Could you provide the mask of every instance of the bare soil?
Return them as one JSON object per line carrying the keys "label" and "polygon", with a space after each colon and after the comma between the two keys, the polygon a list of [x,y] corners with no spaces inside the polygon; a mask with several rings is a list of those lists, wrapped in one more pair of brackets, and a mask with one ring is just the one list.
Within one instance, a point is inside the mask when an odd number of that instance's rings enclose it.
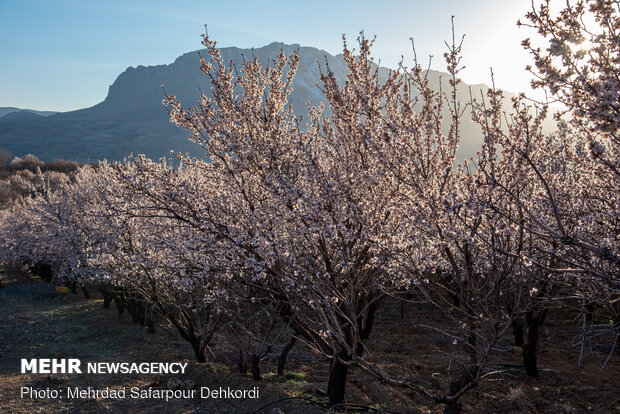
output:
{"label": "bare soil", "polygon": [[[35,280],[17,280],[9,278],[0,290],[0,413],[248,413],[272,401],[291,396],[286,391],[268,381],[258,383],[248,376],[231,372],[230,368],[221,363],[198,364],[194,361],[191,347],[168,330],[160,327],[155,333],[149,333],[142,327],[133,323],[128,314],[119,315],[113,306],[109,309],[102,309],[102,299],[84,299],[81,295],[63,294],[44,282]],[[259,399],[200,399],[198,390],[195,399],[183,399],[164,401],[156,399],[40,399],[20,398],[21,387],[47,388],[63,390],[68,387],[93,388],[97,389],[129,387],[168,389],[168,382],[173,377],[181,381],[192,380],[197,387],[247,389],[259,386]],[[189,362],[186,375],[178,376],[154,374],[57,374],[20,374],[20,358],[79,358],[83,365],[87,362]],[[286,413],[315,413],[321,410],[298,401],[285,401],[277,405]],[[260,412],[271,413],[272,406]]]}
{"label": "bare soil", "polygon": [[[101,300],[93,289],[90,299],[68,293],[60,293],[53,287],[40,280],[11,277],[4,280],[0,293],[0,413],[249,413],[274,401],[293,396],[324,402],[329,362],[298,342],[290,353],[284,378],[275,377],[277,353],[262,363],[264,381],[256,382],[249,375],[236,372],[236,347],[229,337],[215,336],[211,346],[216,362],[196,364],[190,346],[159,320],[154,334],[135,324],[127,314],[119,315],[114,307],[103,309]],[[481,383],[462,398],[464,413],[620,413],[620,356],[612,356],[605,370],[600,369],[607,356],[603,344],[593,344],[592,352],[587,348],[582,371],[577,371],[578,350],[570,346],[579,329],[568,314],[551,313],[543,336],[539,356],[540,376],[534,379],[528,378],[521,368],[521,349],[511,345],[509,337],[498,347]],[[401,316],[400,304],[394,302],[380,314],[368,345],[378,360],[385,361],[383,369],[402,372],[405,366],[424,387],[444,389],[448,386],[446,362],[453,347],[450,341],[435,331],[420,325],[441,326],[442,320],[432,309],[407,303]],[[96,389],[130,387],[166,389],[172,377],[181,381],[193,381],[196,387],[247,389],[259,386],[260,399],[204,399],[196,398],[165,401],[154,399],[41,399],[20,398],[20,387],[63,389],[70,387],[92,387]],[[78,358],[84,362],[189,362],[188,371],[182,376],[161,375],[79,374],[56,375],[20,374],[20,358]],[[349,371],[346,398],[347,402],[400,413],[441,413],[443,408],[409,390],[385,386],[354,368]],[[265,408],[259,413],[273,413],[275,407],[286,413],[316,413],[325,411],[300,400],[285,400]]]}

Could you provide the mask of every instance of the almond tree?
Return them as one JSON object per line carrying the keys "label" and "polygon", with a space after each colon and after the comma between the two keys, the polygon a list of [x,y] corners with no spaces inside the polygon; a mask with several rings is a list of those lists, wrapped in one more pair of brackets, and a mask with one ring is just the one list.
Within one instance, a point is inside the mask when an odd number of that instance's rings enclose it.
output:
{"label": "almond tree", "polygon": [[[619,179],[620,147],[618,137],[620,126],[620,101],[618,97],[620,64],[618,57],[620,39],[617,32],[620,25],[620,11],[616,2],[591,0],[569,4],[554,17],[548,0],[527,14],[528,26],[534,27],[549,46],[545,51],[531,45],[529,39],[524,41],[525,48],[531,52],[535,63],[533,87],[546,88],[553,97],[566,106],[570,120],[562,129],[565,136],[569,135],[571,153],[566,154],[587,176],[578,189],[573,190],[574,197],[567,195],[565,199],[587,198],[598,205],[591,206],[591,214],[601,211],[612,217],[594,217],[599,227],[596,232],[589,232],[592,237],[603,232],[599,240],[591,240],[572,233],[572,229],[564,224],[559,214],[554,214],[556,228],[549,232],[552,237],[600,258],[616,268],[620,262],[617,241],[609,238],[609,232],[617,232],[617,222],[613,217],[618,210],[616,197]],[[561,192],[564,188],[556,189],[547,183],[549,190],[547,196],[553,208],[559,208],[554,191]],[[588,187],[594,191],[588,194],[582,194]],[[599,195],[597,204],[595,194]]]}
{"label": "almond tree", "polygon": [[[620,179],[620,143],[618,137],[620,114],[619,41],[620,13],[617,2],[588,0],[571,3],[555,14],[548,0],[536,6],[526,16],[528,22],[523,24],[536,29],[542,42],[549,44],[545,50],[535,46],[527,39],[523,42],[525,48],[531,52],[535,66],[530,69],[536,77],[532,86],[546,89],[551,96],[565,106],[568,121],[560,124],[560,137],[563,142],[563,151],[556,151],[566,165],[568,173],[551,176],[544,171],[548,157],[532,157],[521,147],[517,148],[544,188],[545,207],[552,220],[536,230],[542,238],[553,241],[557,248],[566,251],[571,260],[562,264],[561,268],[573,270],[564,274],[570,276],[576,292],[584,301],[584,328],[591,316],[592,305],[605,308],[614,323],[611,328],[615,338],[611,356],[620,336],[618,297],[620,290],[620,276],[618,272],[620,261],[620,230],[618,196]],[[585,328],[581,345],[586,336]]]}
{"label": "almond tree", "polygon": [[[449,393],[421,389],[407,372],[401,372],[400,380],[375,370],[377,376],[390,384],[410,387],[445,405],[445,412],[460,412],[461,407],[458,401],[468,390],[476,386],[488,361],[491,350],[519,317],[519,312],[531,305],[526,299],[527,275],[523,270],[521,258],[502,255],[501,250],[521,251],[527,243],[527,234],[489,207],[495,196],[489,191],[488,180],[478,166],[495,157],[493,145],[483,147],[474,165],[468,160],[456,166],[455,156],[460,136],[459,122],[465,106],[456,99],[457,94],[460,46],[453,42],[446,57],[450,74],[448,96],[429,88],[424,72],[417,63],[407,74],[406,92],[385,114],[384,140],[387,144],[385,149],[380,149],[384,166],[395,173],[401,186],[402,208],[406,210],[408,232],[403,235],[408,244],[402,251],[403,262],[399,272],[413,276],[416,290],[445,317],[449,327],[441,330],[457,344],[463,345],[467,359],[455,352],[449,360]],[[442,110],[446,105],[449,109],[450,127],[447,134],[443,133]],[[411,98],[411,89],[419,93],[420,101]],[[497,110],[501,111],[501,103],[497,101]],[[422,106],[415,113],[414,105]]]}
{"label": "almond tree", "polygon": [[[100,220],[106,223],[106,232],[101,235],[96,262],[103,268],[115,288],[121,288],[123,297],[138,300],[140,314],[148,323],[152,323],[153,308],[172,325],[183,339],[190,343],[199,362],[205,362],[208,354],[208,346],[220,319],[221,309],[217,304],[219,295],[215,267],[210,255],[209,242],[187,225],[161,213],[148,197],[144,197],[142,192],[135,192],[135,186],[129,185],[127,177],[137,177],[140,163],[136,162],[104,168],[99,172],[109,184],[106,188],[106,198],[99,203],[103,206]],[[164,164],[154,164],[163,174],[172,169]]]}
{"label": "almond tree", "polygon": [[395,289],[404,283],[389,271],[394,252],[401,248],[403,215],[398,202],[398,181],[378,161],[376,148],[382,137],[381,118],[374,114],[386,99],[398,99],[398,74],[393,74],[383,85],[378,82],[376,68],[369,60],[370,41],[361,38],[358,58],[345,45],[345,59],[351,70],[346,87],[341,91],[328,67],[323,77],[324,93],[333,104],[331,117],[324,115],[324,107],[310,108],[310,121],[303,130],[286,101],[298,60],[296,53],[287,59],[282,53],[272,67],[262,68],[255,58],[246,60],[238,71],[225,66],[214,43],[205,36],[204,42],[211,59],[202,59],[202,70],[212,81],[213,99],[204,96],[196,107],[186,112],[171,95],[167,99],[172,120],[190,131],[194,140],[203,147],[210,162],[180,156],[184,169],[201,177],[196,182],[178,183],[178,172],[162,171],[149,162],[137,162],[139,174],[125,177],[150,200],[157,200],[158,211],[198,229],[218,247],[220,263],[234,282],[248,286],[262,300],[269,300],[286,324],[308,343],[331,359],[328,393],[333,404],[343,402],[347,371],[365,350],[362,341],[369,337],[377,307],[386,289]]}
{"label": "almond tree", "polygon": [[[556,270],[562,259],[567,257],[551,240],[543,239],[530,230],[540,224],[544,225],[553,219],[545,205],[544,188],[524,157],[547,157],[545,164],[545,175],[561,177],[569,171],[562,161],[561,144],[555,135],[545,137],[542,133],[542,123],[546,115],[545,109],[536,114],[519,99],[514,100],[514,112],[509,117],[501,113],[501,91],[490,90],[488,102],[475,103],[474,108],[474,120],[482,126],[484,134],[483,156],[479,156],[476,164],[479,177],[489,195],[485,201],[486,208],[497,217],[494,238],[510,229],[519,233],[524,242],[519,246],[509,245],[497,246],[495,253],[506,256],[519,265],[514,271],[523,275],[524,279],[517,279],[516,289],[505,289],[506,296],[513,297],[517,291],[523,296],[513,305],[505,304],[518,315],[514,322],[515,344],[523,346],[523,358],[526,371],[530,376],[538,376],[536,360],[539,339],[547,314],[561,287],[565,287]],[[527,329],[527,340],[523,339],[524,329]]]}
{"label": "almond tree", "polygon": [[20,264],[43,278],[50,280],[57,275],[61,268],[67,266],[66,258],[78,254],[73,248],[75,239],[69,223],[72,218],[73,207],[65,195],[64,188],[60,190],[37,195],[33,198],[26,197],[18,201],[8,209],[2,224],[2,248],[1,252],[2,260]]}
{"label": "almond tree", "polygon": [[[349,366],[356,366],[390,384],[403,385],[381,373],[376,362],[368,359],[364,340],[369,338],[377,309],[383,296],[396,293],[427,276],[429,269],[447,265],[455,276],[459,290],[450,289],[463,303],[461,314],[452,319],[471,349],[472,361],[463,381],[457,380],[448,397],[423,390],[411,381],[406,385],[454,408],[459,397],[476,384],[490,349],[511,324],[511,313],[503,311],[500,300],[501,282],[511,270],[511,260],[501,265],[492,247],[482,244],[486,255],[471,254],[470,247],[482,222],[477,176],[452,167],[458,142],[460,109],[453,92],[452,126],[448,135],[442,133],[443,94],[433,92],[418,65],[410,76],[393,71],[383,80],[370,57],[371,40],[360,38],[358,56],[345,45],[343,57],[350,73],[342,87],[327,66],[322,73],[322,90],[329,103],[329,115],[322,106],[309,109],[310,121],[303,130],[285,102],[298,58],[278,56],[272,68],[263,69],[255,59],[245,60],[241,69],[226,68],[213,42],[204,37],[210,60],[202,59],[202,68],[212,81],[213,99],[203,96],[198,106],[185,111],[171,95],[167,100],[172,120],[190,131],[212,162],[206,162],[180,156],[185,168],[195,171],[207,185],[192,188],[192,183],[176,186],[176,173],[157,174],[150,163],[139,167],[145,178],[139,185],[146,196],[159,199],[160,209],[208,234],[228,253],[222,267],[229,269],[235,282],[251,286],[261,299],[268,299],[298,336],[331,359],[328,393],[332,404],[342,403]],[[454,50],[449,57],[455,89],[458,51]],[[419,113],[414,110],[417,95],[422,96]],[[523,244],[523,235],[516,231],[516,244]],[[438,306],[444,310],[451,305],[440,299]],[[467,208],[457,207],[466,198]]]}

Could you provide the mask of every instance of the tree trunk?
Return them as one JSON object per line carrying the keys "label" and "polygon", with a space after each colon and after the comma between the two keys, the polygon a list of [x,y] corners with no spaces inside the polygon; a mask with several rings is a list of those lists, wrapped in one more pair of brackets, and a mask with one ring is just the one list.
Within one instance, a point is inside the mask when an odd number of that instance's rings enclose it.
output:
{"label": "tree trunk", "polygon": [[590,326],[592,326],[594,319],[594,314],[597,307],[596,303],[592,302],[588,302],[585,306],[586,316],[586,323]]}
{"label": "tree trunk", "polygon": [[100,289],[100,291],[103,297],[103,308],[105,309],[109,309],[110,307],[110,305],[113,299],[113,296],[109,293],[103,289]]}
{"label": "tree trunk", "polygon": [[292,336],[289,341],[285,346],[282,351],[278,359],[277,372],[277,376],[279,377],[283,376],[287,356],[289,352],[293,347],[298,339],[294,336]]}
{"label": "tree trunk", "polygon": [[446,403],[443,413],[446,414],[461,414],[462,412],[462,404],[461,404],[457,401],[451,401],[453,402]]}
{"label": "tree trunk", "polygon": [[241,348],[239,351],[239,357],[237,362],[238,368],[240,373],[245,374],[247,373],[248,366],[247,363],[247,357]]}
{"label": "tree trunk", "polygon": [[[332,406],[340,404],[344,401],[347,375],[349,367],[346,363],[352,360],[351,355],[342,349],[331,362],[327,393]],[[365,320],[359,320],[358,322],[362,329],[360,333],[360,339],[364,340],[368,339],[372,330],[375,315],[377,308],[376,301],[368,306],[368,310],[364,316]],[[355,351],[356,356],[361,356],[364,351],[364,346],[362,342],[358,342]]]}
{"label": "tree trunk", "polygon": [[146,304],[145,306],[144,319],[144,323],[147,327],[147,332],[152,333],[156,332],[155,331],[154,326],[154,321],[153,317],[154,307],[152,304]]}
{"label": "tree trunk", "polygon": [[[475,381],[480,368],[478,364],[478,356],[476,347],[477,339],[474,322],[470,320],[469,325],[469,334],[467,338],[468,346],[468,351],[470,358],[470,368],[456,380],[451,382],[449,386],[449,396],[452,397],[456,396],[460,391],[474,381]],[[445,403],[444,414],[460,414],[462,411],[462,405],[459,403],[457,399]]]}
{"label": "tree trunk", "polygon": [[[475,380],[479,370],[479,365],[472,365],[467,372],[466,372],[456,381],[450,382],[449,393],[450,396],[454,396],[465,387]],[[444,414],[460,414],[462,411],[462,406],[457,400],[447,402],[444,408]]]}
{"label": "tree trunk", "polygon": [[127,309],[131,316],[134,323],[144,326],[145,320],[145,310],[146,306],[143,302],[142,298],[137,295],[132,294],[125,298],[125,304]]}
{"label": "tree trunk", "polygon": [[530,377],[537,377],[539,372],[537,366],[537,355],[540,333],[542,329],[547,312],[546,309],[539,312],[530,311],[526,313],[526,319],[528,330],[527,341],[523,346],[523,360],[527,375]]}
{"label": "tree trunk", "polygon": [[131,316],[134,323],[143,324],[143,320],[140,316],[139,307],[139,305],[136,299],[132,298],[127,298],[126,301],[127,309]]}
{"label": "tree trunk", "polygon": [[42,263],[36,263],[31,269],[32,273],[36,274],[37,275],[46,281],[49,282],[52,280],[54,273],[53,269],[51,265],[45,263],[41,264]]}
{"label": "tree trunk", "polygon": [[117,310],[119,315],[123,314],[125,310],[125,300],[124,296],[120,293],[116,293],[114,297],[115,306]]}
{"label": "tree trunk", "polygon": [[86,287],[82,287],[83,294],[85,299],[90,299],[90,294],[87,289]]}
{"label": "tree trunk", "polygon": [[[376,303],[372,303],[368,308],[368,312],[367,312],[365,320],[363,324],[363,328],[361,334],[361,339],[364,340],[368,339],[372,330],[375,315],[377,308]],[[355,352],[359,357],[363,351],[363,347]]]}
{"label": "tree trunk", "polygon": [[192,340],[186,338],[191,345],[195,354],[197,362],[200,363],[205,363],[206,361],[206,357],[204,353],[201,349],[200,342],[201,341],[196,338]]}
{"label": "tree trunk", "polygon": [[342,349],[332,361],[330,369],[327,391],[330,403],[332,406],[340,404],[344,402],[346,381],[349,366],[340,361],[346,362],[351,360],[351,356]]}
{"label": "tree trunk", "polygon": [[253,379],[257,381],[261,381],[260,364],[260,359],[258,356],[254,355],[250,355],[249,357],[250,363],[250,368]]}
{"label": "tree trunk", "polygon": [[511,324],[514,337],[515,345],[520,347],[524,345],[524,331],[523,322],[521,318],[518,318],[513,320]]}

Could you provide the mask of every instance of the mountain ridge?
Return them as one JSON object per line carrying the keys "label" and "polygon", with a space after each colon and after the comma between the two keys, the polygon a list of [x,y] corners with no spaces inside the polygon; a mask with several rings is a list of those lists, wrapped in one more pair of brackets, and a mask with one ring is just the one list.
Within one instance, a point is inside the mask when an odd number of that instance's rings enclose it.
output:
{"label": "mountain ridge", "polygon": [[[168,64],[128,67],[112,83],[104,100],[94,106],[73,111],[56,113],[38,119],[25,119],[12,122],[0,122],[0,148],[7,150],[18,156],[33,153],[43,160],[63,158],[81,162],[91,162],[105,158],[109,160],[121,160],[131,153],[143,153],[152,158],[168,156],[171,150],[198,156],[202,155],[201,149],[187,139],[188,133],[169,122],[168,115],[162,103],[164,97],[163,84],[167,93],[175,95],[184,107],[195,106],[201,91],[210,92],[210,84],[199,68],[199,52],[206,58],[205,49],[195,51],[184,53]],[[244,57],[256,56],[263,65],[267,64],[283,50],[287,56],[298,48],[300,57],[299,69],[294,79],[290,102],[298,115],[307,112],[306,100],[315,105],[325,100],[316,85],[320,82],[319,60],[323,65],[326,61],[340,82],[345,79],[347,69],[341,54],[334,56],[323,50],[308,46],[273,42],[268,45],[258,48],[244,49],[229,47],[220,49],[223,60],[227,65],[231,61],[239,67]],[[461,145],[460,158],[472,156],[479,146],[480,140],[476,138],[475,126],[469,118],[463,121],[463,141]],[[475,93],[489,89],[484,85],[462,85],[458,94],[465,102],[469,96],[469,87],[473,88]],[[432,86],[438,87],[439,79],[448,75],[431,69],[428,76]],[[390,69],[380,66],[380,77],[385,79]]]}
{"label": "mountain ridge", "polygon": [[45,117],[59,112],[55,111],[42,111],[30,109],[21,108],[13,107],[0,107],[0,118],[2,118],[11,113],[18,112],[26,112],[31,113]]}

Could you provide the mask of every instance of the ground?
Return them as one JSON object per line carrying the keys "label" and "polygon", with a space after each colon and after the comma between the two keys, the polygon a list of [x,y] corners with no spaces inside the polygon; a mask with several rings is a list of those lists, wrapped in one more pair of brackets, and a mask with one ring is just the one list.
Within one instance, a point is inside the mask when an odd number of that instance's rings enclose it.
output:
{"label": "ground", "polygon": [[[215,336],[212,349],[217,362],[196,363],[189,345],[160,323],[154,334],[133,323],[127,314],[119,315],[113,307],[105,309],[93,290],[91,300],[69,293],[64,293],[40,280],[8,277],[4,280],[0,295],[0,413],[129,413],[138,412],[161,413],[249,413],[273,401],[292,396],[298,396],[324,402],[328,361],[298,343],[290,353],[285,378],[277,378],[274,373],[276,356],[263,362],[264,380],[256,383],[249,375],[237,373],[234,345],[226,338]],[[595,348],[585,356],[583,370],[577,371],[577,351],[569,346],[579,327],[568,317],[559,313],[551,316],[542,341],[538,364],[542,368],[539,378],[529,379],[519,367],[521,351],[507,343],[500,345],[484,381],[463,398],[464,412],[478,413],[601,413],[620,412],[620,356],[613,356],[604,371],[600,368],[608,354]],[[429,325],[442,323],[432,310],[406,305],[402,314],[396,303],[380,315],[369,344],[382,359],[388,361],[385,367],[405,365],[413,369],[425,387],[445,387],[446,339],[430,329],[419,328],[420,319]],[[142,388],[167,389],[170,381],[193,382],[197,387],[250,389],[259,384],[259,400],[187,399],[164,401],[153,399],[63,399],[59,400],[20,398],[20,387],[60,389],[71,387],[117,388],[138,386]],[[183,376],[159,375],[96,375],[74,374],[66,375],[20,374],[20,358],[78,358],[84,361],[143,362],[189,362],[188,372]],[[403,413],[440,413],[443,408],[410,391],[383,385],[356,369],[351,369],[347,386],[347,402]],[[271,413],[275,406],[285,413],[311,413],[324,411],[299,400],[286,400],[265,408],[259,413]]]}

